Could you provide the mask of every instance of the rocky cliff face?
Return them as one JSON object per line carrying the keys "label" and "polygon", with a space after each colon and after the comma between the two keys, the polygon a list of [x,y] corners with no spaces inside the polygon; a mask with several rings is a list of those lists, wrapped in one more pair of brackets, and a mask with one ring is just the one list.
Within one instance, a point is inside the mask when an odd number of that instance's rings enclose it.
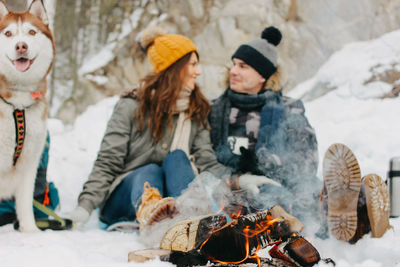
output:
{"label": "rocky cliff face", "polygon": [[[258,37],[265,26],[274,25],[283,32],[283,40],[278,47],[280,54],[280,62],[287,73],[287,81],[284,90],[288,90],[300,82],[310,78],[335,50],[339,50],[345,43],[376,38],[384,33],[400,28],[400,0],[367,0],[359,1],[337,0],[333,1],[321,0],[191,0],[136,0],[134,1],[123,1],[131,13],[122,20],[118,36],[113,39],[109,37],[101,46],[97,45],[87,53],[91,57],[84,57],[76,70],[78,82],[74,84],[74,92],[58,98],[60,102],[54,114],[66,121],[72,121],[86,106],[95,102],[104,97],[116,94],[127,88],[131,88],[137,84],[139,78],[151,69],[137,43],[138,36],[142,30],[150,24],[161,24],[168,32],[183,34],[194,40],[199,49],[202,74],[198,80],[208,98],[212,99],[218,96],[225,87],[225,75],[230,63],[230,58],[235,49],[242,43]],[[100,23],[91,31],[104,30]],[[87,0],[95,5],[96,0]],[[65,88],[72,85],[64,84]]]}

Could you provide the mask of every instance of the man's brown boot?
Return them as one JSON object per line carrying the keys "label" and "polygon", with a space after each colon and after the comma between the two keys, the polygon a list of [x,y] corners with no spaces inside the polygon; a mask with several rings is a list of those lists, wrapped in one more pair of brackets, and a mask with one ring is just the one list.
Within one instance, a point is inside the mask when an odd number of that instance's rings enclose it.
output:
{"label": "man's brown boot", "polygon": [[325,155],[323,163],[323,169],[324,183],[326,187],[328,208],[327,222],[330,233],[339,240],[348,241],[356,234],[358,220],[357,215],[358,202],[361,186],[361,175],[359,166],[357,160],[350,149],[346,146],[342,144],[333,144],[328,149]]}
{"label": "man's brown boot", "polygon": [[368,211],[368,216],[371,229],[371,237],[381,237],[385,233],[387,229],[392,228],[389,223],[390,201],[389,192],[387,187],[385,183],[379,175],[373,174],[368,174],[363,179],[363,186],[365,194],[367,211]]}
{"label": "man's brown boot", "polygon": [[371,237],[380,237],[385,233],[387,229],[392,228],[389,223],[390,201],[388,189],[381,177],[375,174],[370,174],[363,177],[358,206],[358,217],[357,230],[355,235],[349,242],[353,244],[357,242],[365,234],[371,232]]}
{"label": "man's brown boot", "polygon": [[348,241],[349,243],[354,244],[366,234],[370,232],[372,237],[380,237],[385,233],[387,229],[392,228],[389,223],[390,200],[387,186],[381,178],[375,174],[369,174],[361,179],[360,170],[356,159],[350,149],[341,144],[334,144],[328,150],[325,155],[323,168],[324,182],[324,187],[320,197],[321,203],[327,217],[327,224],[330,231],[338,240]]}
{"label": "man's brown boot", "polygon": [[[353,237],[349,240],[348,241],[350,244],[354,244],[366,234],[370,232],[371,228],[370,227],[370,222],[368,216],[366,201],[365,190],[363,183],[362,185],[360,191],[359,198],[358,196],[357,211],[357,228],[355,233]],[[364,179],[362,179],[362,183],[364,181]]]}

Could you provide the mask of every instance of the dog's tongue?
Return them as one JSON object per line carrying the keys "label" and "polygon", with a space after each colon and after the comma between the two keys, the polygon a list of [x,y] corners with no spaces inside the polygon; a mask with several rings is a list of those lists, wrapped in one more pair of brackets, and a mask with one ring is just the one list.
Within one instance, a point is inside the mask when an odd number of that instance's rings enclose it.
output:
{"label": "dog's tongue", "polygon": [[25,72],[30,66],[31,62],[30,60],[17,60],[13,61],[13,62],[17,70],[21,72]]}

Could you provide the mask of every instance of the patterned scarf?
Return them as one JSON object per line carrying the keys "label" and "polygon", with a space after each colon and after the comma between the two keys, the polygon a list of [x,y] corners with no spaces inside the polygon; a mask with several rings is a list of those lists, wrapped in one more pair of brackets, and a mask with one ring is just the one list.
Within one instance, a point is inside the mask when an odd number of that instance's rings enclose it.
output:
{"label": "patterned scarf", "polygon": [[247,94],[237,93],[228,88],[225,92],[223,96],[218,99],[212,107],[212,111],[209,118],[212,129],[211,132],[211,139],[217,154],[218,160],[224,164],[233,167],[236,165],[238,159],[235,160],[233,155],[230,150],[227,140],[229,133],[229,116],[231,111],[231,107],[236,107],[240,109],[247,110],[257,109],[261,107],[260,116],[260,129],[257,142],[256,149],[258,144],[272,144],[276,138],[273,138],[281,123],[285,118],[285,107],[282,98],[281,93],[270,90],[266,90],[256,94]]}
{"label": "patterned scarf", "polygon": [[285,107],[280,93],[274,92],[270,90],[263,91],[257,94],[247,94],[237,93],[228,88],[222,97],[221,101],[215,107],[214,105],[210,117],[211,125],[213,129],[211,137],[214,145],[221,145],[225,143],[229,134],[229,117],[232,106],[245,110],[252,110],[261,107],[260,117],[260,129],[268,124],[272,129],[276,130],[283,119],[285,115]]}

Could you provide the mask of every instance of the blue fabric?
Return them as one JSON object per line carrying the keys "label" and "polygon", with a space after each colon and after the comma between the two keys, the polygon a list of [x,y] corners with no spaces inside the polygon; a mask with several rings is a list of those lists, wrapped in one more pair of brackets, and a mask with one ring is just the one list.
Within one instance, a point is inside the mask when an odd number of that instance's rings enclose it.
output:
{"label": "blue fabric", "polygon": [[15,213],[15,205],[14,201],[2,201],[0,204],[0,214],[9,213]]}
{"label": "blue fabric", "polygon": [[42,154],[39,164],[39,168],[45,168],[47,169],[49,157],[50,139],[49,132],[47,132],[46,140],[45,142],[45,146],[43,151]]}
{"label": "blue fabric", "polygon": [[42,201],[37,198],[40,198],[45,192],[47,185],[47,170],[49,155],[50,141],[50,137],[48,131],[47,134],[44,148],[41,157],[37,171],[35,183],[34,195],[37,200],[41,202]]}
{"label": "blue fabric", "polygon": [[285,118],[285,107],[282,99],[279,94],[275,94],[270,96],[270,97],[262,109],[260,113],[260,122],[258,140],[256,147],[256,151],[262,146],[264,146],[274,153],[277,154],[284,150],[284,145],[286,141],[284,130],[280,127]]}
{"label": "blue fabric", "polygon": [[[53,182],[50,182],[48,185],[49,190],[48,192],[48,196],[50,200],[50,204],[45,206],[49,208],[54,211],[59,204],[59,195],[58,190]],[[34,206],[34,211],[36,218],[48,218],[48,215],[42,212],[35,207]]]}
{"label": "blue fabric", "polygon": [[121,221],[134,220],[136,217],[135,205],[143,192],[143,186],[146,181],[148,181],[152,187],[157,188],[162,193],[164,188],[163,181],[163,176],[161,168],[155,164],[148,164],[131,172],[118,186],[109,197],[104,206],[100,214],[100,220],[109,225]]}
{"label": "blue fabric", "polygon": [[[54,184],[55,183],[50,182],[49,185],[49,195],[50,203],[47,207],[53,210],[58,206],[59,202],[59,196],[58,191]],[[0,215],[6,213],[14,213],[16,212],[15,207],[15,202],[10,200],[8,201],[4,201],[0,203]],[[34,211],[35,218],[48,218],[48,215],[39,210],[35,207],[33,207]]]}
{"label": "blue fabric", "polygon": [[261,128],[266,125],[270,125],[274,128],[276,129],[278,128],[280,123],[285,119],[285,107],[280,93],[276,93],[272,94],[269,94],[269,95],[266,99],[265,105],[263,107],[260,113],[260,128]]}
{"label": "blue fabric", "polygon": [[108,225],[121,221],[127,221],[136,219],[136,206],[144,191],[144,182],[149,182],[150,186],[158,189],[160,193],[163,197],[176,197],[180,195],[182,190],[186,189],[189,183],[193,180],[195,176],[188,158],[182,150],[175,150],[166,156],[161,167],[156,164],[149,164],[132,171],[113,192],[106,202],[100,214],[100,220],[104,223]]}
{"label": "blue fabric", "polygon": [[177,197],[181,194],[182,190],[186,189],[189,183],[193,180],[195,176],[192,167],[188,158],[185,153],[181,150],[175,150],[168,155],[165,159],[162,166],[163,171],[165,175],[165,196],[172,197]]}

